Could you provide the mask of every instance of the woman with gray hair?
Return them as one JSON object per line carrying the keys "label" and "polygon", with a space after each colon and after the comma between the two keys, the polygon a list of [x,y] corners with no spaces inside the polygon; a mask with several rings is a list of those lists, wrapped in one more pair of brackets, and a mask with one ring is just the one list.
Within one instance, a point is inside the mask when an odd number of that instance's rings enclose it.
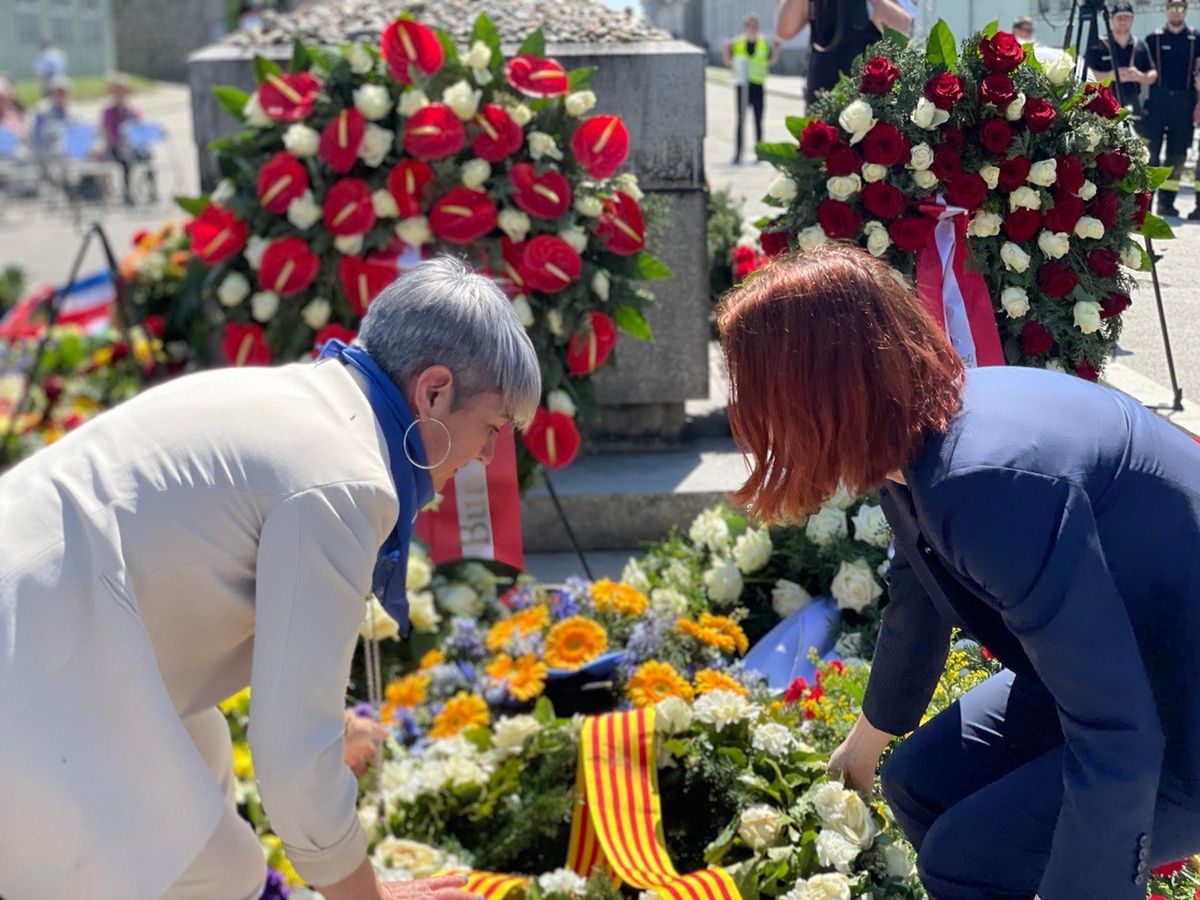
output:
{"label": "woman with gray hair", "polygon": [[208,371],[155,388],[96,418],[0,477],[0,856],[0,896],[7,898],[258,898],[267,872],[256,837],[233,806],[230,735],[216,704],[249,684],[252,688],[249,739],[263,805],[297,872],[331,900],[408,897],[424,900],[469,900],[458,878],[385,885],[376,879],[356,812],[357,782],[344,761],[344,699],[355,642],[373,581],[387,609],[403,617],[406,557],[413,518],[458,468],[474,459],[489,461],[499,429],[528,421],[540,400],[540,375],[535,351],[503,293],[454,259],[424,261],[387,288],[370,306],[354,347],[331,342],[317,364]]}

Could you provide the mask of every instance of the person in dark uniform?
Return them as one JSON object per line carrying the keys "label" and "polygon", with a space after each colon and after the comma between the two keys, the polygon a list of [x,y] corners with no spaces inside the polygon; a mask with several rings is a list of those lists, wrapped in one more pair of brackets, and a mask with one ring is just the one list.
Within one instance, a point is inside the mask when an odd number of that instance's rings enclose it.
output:
{"label": "person in dark uniform", "polygon": [[1199,47],[1196,32],[1187,26],[1185,20],[1187,4],[1184,0],[1172,0],[1167,6],[1167,21],[1165,26],[1148,35],[1145,41],[1158,78],[1151,86],[1144,122],[1151,164],[1172,167],[1171,176],[1158,191],[1157,213],[1162,216],[1178,216],[1175,201],[1187,152],[1192,142],[1196,95],[1194,82]]}
{"label": "person in dark uniform", "polygon": [[1086,64],[1097,80],[1112,79],[1112,88],[1120,103],[1131,111],[1136,129],[1144,134],[1143,110],[1141,100],[1141,88],[1153,84],[1159,79],[1146,43],[1138,39],[1132,32],[1134,17],[1133,4],[1127,0],[1118,0],[1110,9],[1111,37],[1103,36],[1087,51]]}
{"label": "person in dark uniform", "polygon": [[837,82],[842,73],[848,71],[854,59],[871,44],[881,39],[885,26],[907,34],[912,25],[912,16],[895,0],[840,0],[783,0],[776,21],[776,36],[782,41],[790,40],[811,24],[811,53],[805,92],[806,108],[811,106],[818,92],[830,90]]}

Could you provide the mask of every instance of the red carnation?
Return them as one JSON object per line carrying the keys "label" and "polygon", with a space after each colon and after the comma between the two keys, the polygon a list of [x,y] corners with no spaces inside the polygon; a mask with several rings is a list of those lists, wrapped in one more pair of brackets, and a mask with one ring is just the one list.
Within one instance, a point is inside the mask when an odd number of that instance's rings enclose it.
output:
{"label": "red carnation", "polygon": [[630,195],[622,191],[615,191],[613,197],[605,201],[603,210],[597,224],[596,233],[603,240],[605,248],[611,252],[624,256],[630,255],[642,249],[645,244],[643,215],[637,201]]}
{"label": "red carnation", "polygon": [[230,211],[214,203],[210,203],[199,215],[187,223],[185,230],[191,237],[193,252],[207,265],[211,266],[227,258],[242,248],[247,240],[247,225]]}
{"label": "red carnation", "polygon": [[1057,117],[1057,112],[1052,104],[1042,98],[1031,98],[1026,103],[1022,114],[1030,133],[1040,133],[1046,131],[1052,126]]}
{"label": "red carnation", "polygon": [[1041,291],[1046,297],[1055,298],[1064,297],[1073,292],[1078,283],[1078,276],[1070,267],[1060,261],[1052,260],[1041,265],[1038,272],[1038,283]]}
{"label": "red carnation", "polygon": [[1005,219],[1004,226],[1008,238],[1015,243],[1021,244],[1031,239],[1037,232],[1042,224],[1042,215],[1037,209],[1020,208],[1011,212]]}
{"label": "red carnation", "polygon": [[1080,377],[1090,381],[1096,381],[1099,376],[1097,369],[1091,363],[1085,359],[1080,362],[1076,367],[1075,372]]}
{"label": "red carnation", "polygon": [[982,203],[988,192],[987,182],[977,173],[966,173],[954,179],[946,190],[946,198],[954,205],[973,211]]}
{"label": "red carnation", "polygon": [[581,259],[578,253],[565,241],[555,235],[541,234],[525,242],[520,260],[519,273],[523,282],[536,290],[546,293],[554,293],[567,287],[579,276],[581,269]]}
{"label": "red carnation", "polygon": [[868,163],[890,166],[906,161],[910,155],[910,144],[893,124],[881,122],[876,124],[867,134],[862,143],[863,155]]}
{"label": "red carnation", "polygon": [[939,143],[934,149],[933,156],[933,161],[930,167],[931,171],[942,181],[949,181],[963,174],[960,152],[951,146]]}
{"label": "red carnation", "polygon": [[268,244],[262,255],[256,279],[261,290],[270,291],[283,296],[299,293],[307,288],[317,276],[320,264],[319,259],[303,238],[293,236],[277,239]]}
{"label": "red carnation", "polygon": [[513,197],[516,204],[527,213],[538,218],[555,219],[561,216],[569,209],[571,201],[570,185],[565,177],[559,172],[553,169],[548,170],[539,176],[533,165],[527,162],[520,162],[512,166],[509,171],[510,180],[515,190]]}
{"label": "red carnation", "polygon": [[925,246],[933,232],[936,224],[934,220],[928,217],[920,215],[908,215],[897,219],[888,226],[888,233],[897,248],[906,252],[916,252]]}
{"label": "red carnation", "polygon": [[1119,180],[1126,175],[1132,162],[1122,148],[1121,150],[1101,153],[1096,156],[1096,166],[1101,175],[1110,180]]}
{"label": "red carnation", "polygon": [[380,253],[371,253],[364,259],[354,256],[342,256],[339,264],[338,275],[344,294],[357,315],[361,317],[366,311],[369,304],[398,274],[394,256]]}
{"label": "red carnation", "polygon": [[442,65],[444,53],[441,43],[432,30],[412,20],[398,19],[386,27],[382,35],[380,51],[382,56],[387,62],[393,78],[398,82],[405,85],[411,83],[410,65],[427,75],[433,75]]}
{"label": "red carnation", "polygon": [[954,74],[947,72],[943,72],[928,80],[924,87],[924,94],[939,110],[948,111],[963,98],[963,89],[961,80]]}
{"label": "red carnation", "polygon": [[307,168],[295,157],[284,150],[274,154],[259,170],[257,180],[257,190],[261,206],[270,212],[278,214],[285,213],[291,201],[303,195],[309,185]]}
{"label": "red carnation", "polygon": [[335,173],[344,174],[354,165],[365,135],[366,119],[356,108],[341,110],[322,130],[318,147],[318,155]]}
{"label": "red carnation", "polygon": [[1055,195],[1055,203],[1046,214],[1045,219],[1047,227],[1052,231],[1057,232],[1071,233],[1082,216],[1084,211],[1084,202],[1076,196],[1060,192]]}
{"label": "red carnation", "polygon": [[1004,154],[1010,146],[1014,137],[1012,128],[1008,122],[1000,118],[989,118],[980,126],[979,137],[981,144],[988,150],[997,154]]}
{"label": "red carnation", "polygon": [[370,186],[364,180],[357,178],[343,178],[334,183],[327,191],[323,206],[324,220],[325,227],[334,235],[341,236],[364,234],[375,224],[376,216],[373,205]]}
{"label": "red carnation", "polygon": [[612,175],[627,156],[629,144],[628,132],[621,118],[615,115],[596,115],[588,118],[575,129],[571,139],[571,148],[577,159],[592,178],[606,178]]}
{"label": "red carnation", "polygon": [[1022,351],[1028,356],[1037,356],[1050,350],[1054,343],[1052,335],[1041,323],[1034,320],[1028,320],[1025,325],[1021,334]]}
{"label": "red carnation", "polygon": [[985,77],[979,84],[980,98],[982,102],[992,104],[1000,109],[1004,109],[1017,99],[1017,91],[1010,77],[1003,73],[995,73]]}
{"label": "red carnation", "polygon": [[420,160],[402,159],[391,171],[387,180],[387,188],[397,203],[400,218],[409,218],[423,213],[425,194],[427,188],[434,178],[433,169],[426,163]]}
{"label": "red carnation", "polygon": [[784,699],[784,703],[794,703],[803,699],[809,687],[806,679],[801,676],[797,676],[789,684],[785,692]]}
{"label": "red carnation", "polygon": [[1028,157],[1019,155],[1003,161],[1000,165],[1000,173],[998,181],[1000,188],[1006,192],[1012,192],[1025,183],[1030,172],[1032,163]]}
{"label": "red carnation", "polygon": [[838,132],[836,128],[822,121],[811,121],[802,132],[800,139],[800,148],[803,155],[809,159],[824,158],[838,140]]}
{"label": "red carnation", "polygon": [[487,103],[481,108],[473,120],[474,124],[479,127],[479,133],[472,142],[471,148],[474,155],[489,162],[499,162],[520,149],[523,143],[523,133],[521,128],[504,108],[494,103]]}
{"label": "red carnation", "polygon": [[1098,248],[1091,251],[1088,256],[1088,265],[1090,270],[1098,276],[1105,278],[1112,278],[1118,272],[1119,255],[1115,250],[1102,248]]}
{"label": "red carnation", "polygon": [[222,342],[222,348],[225,359],[231,366],[269,365],[271,361],[271,353],[268,344],[266,343],[262,326],[255,324],[241,324],[229,322],[225,324]]}
{"label": "red carnation", "polygon": [[443,104],[430,104],[418,110],[406,123],[403,132],[403,146],[408,153],[418,158],[428,160],[439,160],[457,153],[465,143],[465,131],[462,123],[451,109]]}
{"label": "red carnation", "polygon": [[1107,230],[1114,227],[1118,209],[1118,195],[1112,191],[1101,191],[1091,202],[1088,206],[1088,213],[1102,223]]}
{"label": "red carnation", "polygon": [[537,461],[548,468],[560,468],[569,464],[578,452],[580,444],[580,435],[573,419],[564,412],[551,412],[543,407],[538,407],[530,423],[522,434],[523,442]]}
{"label": "red carnation", "polygon": [[357,336],[357,332],[345,326],[335,323],[329,323],[317,331],[314,337],[313,348],[313,356],[316,357],[321,347],[330,340],[337,339],[349,345]]}
{"label": "red carnation", "polygon": [[1134,193],[1134,205],[1135,209],[1133,219],[1134,223],[1140,228],[1144,223],[1146,216],[1149,212],[1151,203],[1152,195],[1149,191],[1140,190]]}
{"label": "red carnation", "polygon": [[568,345],[567,356],[568,369],[572,375],[579,376],[591,374],[605,362],[617,342],[617,332],[612,319],[603,312],[591,312],[588,319],[589,325],[585,330],[575,332],[571,337]]}
{"label": "red carnation", "polygon": [[826,160],[826,166],[827,174],[832,177],[843,176],[860,173],[861,167],[861,159],[856,151],[845,141],[840,141],[831,148]]}
{"label": "red carnation", "polygon": [[487,193],[460,185],[449,190],[434,202],[429,214],[429,227],[439,239],[452,243],[469,243],[492,231],[496,224],[498,213]]}
{"label": "red carnation", "polygon": [[321,82],[309,72],[269,74],[259,88],[259,102],[267,116],[278,121],[296,121],[306,118],[310,113],[321,88]]}
{"label": "red carnation", "polygon": [[1094,83],[1090,83],[1085,86],[1085,97],[1092,97],[1089,101],[1085,103],[1084,108],[1107,119],[1112,119],[1117,116],[1121,108],[1116,98],[1108,87]]}
{"label": "red carnation", "polygon": [[1084,167],[1082,161],[1076,156],[1057,156],[1056,175],[1056,183],[1058,188],[1074,194],[1079,192],[1085,181]]}
{"label": "red carnation", "polygon": [[508,61],[505,68],[506,78],[511,85],[524,94],[536,97],[552,97],[566,94],[569,89],[568,74],[562,65],[555,60],[526,54],[512,58]]}
{"label": "red carnation", "polygon": [[894,186],[881,181],[867,184],[863,189],[860,199],[865,209],[877,218],[886,221],[892,220],[903,211],[907,203],[907,199],[904,193]]}
{"label": "red carnation", "polygon": [[1101,319],[1110,319],[1119,315],[1131,306],[1132,302],[1131,298],[1128,294],[1115,290],[1108,293],[1101,302]]}
{"label": "red carnation", "polygon": [[789,248],[788,239],[788,232],[784,229],[773,229],[760,232],[760,243],[764,253],[769,257],[774,257],[787,252]]}
{"label": "red carnation", "polygon": [[990,72],[997,73],[1006,73],[1015,70],[1023,61],[1025,57],[1024,51],[1018,40],[1009,32],[998,31],[994,36],[981,40],[979,46],[980,53],[985,65]]}
{"label": "red carnation", "polygon": [[899,75],[899,71],[895,65],[884,56],[876,56],[865,63],[860,90],[864,93],[871,94],[887,94]]}
{"label": "red carnation", "polygon": [[858,230],[861,224],[861,218],[854,208],[845,202],[832,199],[824,199],[817,208],[817,218],[826,235],[831,239],[837,240],[852,237]]}

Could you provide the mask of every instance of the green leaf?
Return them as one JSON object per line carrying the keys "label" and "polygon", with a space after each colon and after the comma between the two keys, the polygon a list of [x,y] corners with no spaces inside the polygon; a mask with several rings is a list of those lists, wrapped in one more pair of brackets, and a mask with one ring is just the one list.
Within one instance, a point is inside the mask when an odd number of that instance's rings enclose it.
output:
{"label": "green leaf", "polygon": [[582,67],[571,70],[568,74],[568,89],[573,92],[590,88],[591,80],[595,71],[595,67]]}
{"label": "green leaf", "polygon": [[1172,169],[1166,166],[1152,166],[1147,168],[1148,183],[1147,187],[1151,191],[1157,190],[1165,181],[1169,179]]}
{"label": "green leaf", "polygon": [[908,36],[888,26],[885,28],[883,38],[890,43],[902,50],[908,48],[910,41]]}
{"label": "green leaf", "polygon": [[261,85],[266,80],[269,75],[277,75],[282,74],[282,69],[277,63],[262,56],[256,55],[254,59],[254,65],[257,83]]}
{"label": "green leaf", "polygon": [[787,116],[785,119],[785,124],[789,132],[799,141],[804,130],[813,120],[807,117]]}
{"label": "green leaf", "polygon": [[518,49],[518,55],[531,55],[542,57],[545,55],[545,37],[542,29],[538,28],[526,37]]}
{"label": "green leaf", "polygon": [[735,747],[721,747],[718,751],[719,754],[728,758],[738,766],[743,767],[747,765],[748,759],[745,753],[741,750]]}
{"label": "green leaf", "polygon": [[250,97],[249,93],[232,86],[212,86],[212,94],[223,109],[239,122],[245,122],[244,108]]}
{"label": "green leaf", "polygon": [[500,34],[493,23],[486,13],[482,13],[476,18],[470,39],[472,44],[476,41],[481,41],[491,50],[493,63],[502,55]]}
{"label": "green leaf", "polygon": [[638,277],[642,280],[656,280],[670,277],[672,273],[670,268],[655,256],[647,251],[640,251],[636,258]]}
{"label": "green leaf", "polygon": [[926,58],[930,64],[952,70],[957,62],[957,48],[953,34],[944,20],[939,19],[931,32],[926,45]]}
{"label": "green leaf", "polygon": [[1148,213],[1143,224],[1138,233],[1146,237],[1153,239],[1170,239],[1174,238],[1174,234],[1169,224],[1163,219],[1151,213]]}
{"label": "green leaf", "polygon": [[1030,43],[1021,44],[1025,54],[1025,64],[1040,72],[1046,71],[1040,60],[1039,61],[1034,52],[1034,45]]}
{"label": "green leaf", "polygon": [[798,156],[799,148],[795,143],[776,143],[762,142],[756,145],[756,154],[760,160],[771,162],[781,167],[786,166]]}
{"label": "green leaf", "polygon": [[294,72],[305,71],[311,67],[313,59],[308,50],[300,40],[295,40],[293,46],[293,52],[289,67],[289,71]]}
{"label": "green leaf", "polygon": [[982,30],[986,38],[993,38],[999,30],[999,20],[993,20]]}
{"label": "green leaf", "polygon": [[641,313],[636,307],[629,305],[621,305],[615,309],[615,320],[618,327],[626,333],[640,340],[653,341],[652,329]]}
{"label": "green leaf", "polygon": [[546,697],[542,696],[537,700],[532,714],[535,720],[543,726],[547,726],[553,722],[555,718],[555,713],[552,702]]}
{"label": "green leaf", "polygon": [[459,61],[458,49],[452,37],[444,31],[436,28],[435,32],[439,41],[443,47],[445,59],[451,63],[457,64]]}
{"label": "green leaf", "polygon": [[183,210],[193,216],[199,215],[211,202],[208,195],[203,195],[196,197],[189,197],[181,195],[174,197],[174,202]]}

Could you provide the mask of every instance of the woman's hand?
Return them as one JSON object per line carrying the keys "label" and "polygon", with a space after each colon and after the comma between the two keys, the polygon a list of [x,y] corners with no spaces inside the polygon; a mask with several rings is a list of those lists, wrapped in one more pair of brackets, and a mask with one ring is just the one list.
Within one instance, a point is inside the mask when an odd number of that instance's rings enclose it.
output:
{"label": "woman's hand", "polygon": [[383,900],[479,900],[479,896],[465,890],[465,879],[460,876],[451,875],[404,882],[386,882],[380,884],[380,890]]}
{"label": "woman's hand", "polygon": [[860,715],[849,735],[831,755],[828,765],[829,774],[842,777],[848,788],[867,794],[873,792],[876,772],[882,751],[892,739],[891,735],[872,726],[864,716]]}
{"label": "woman's hand", "polygon": [[344,760],[358,778],[363,776],[376,756],[377,749],[386,737],[386,730],[372,719],[347,712],[344,742]]}

